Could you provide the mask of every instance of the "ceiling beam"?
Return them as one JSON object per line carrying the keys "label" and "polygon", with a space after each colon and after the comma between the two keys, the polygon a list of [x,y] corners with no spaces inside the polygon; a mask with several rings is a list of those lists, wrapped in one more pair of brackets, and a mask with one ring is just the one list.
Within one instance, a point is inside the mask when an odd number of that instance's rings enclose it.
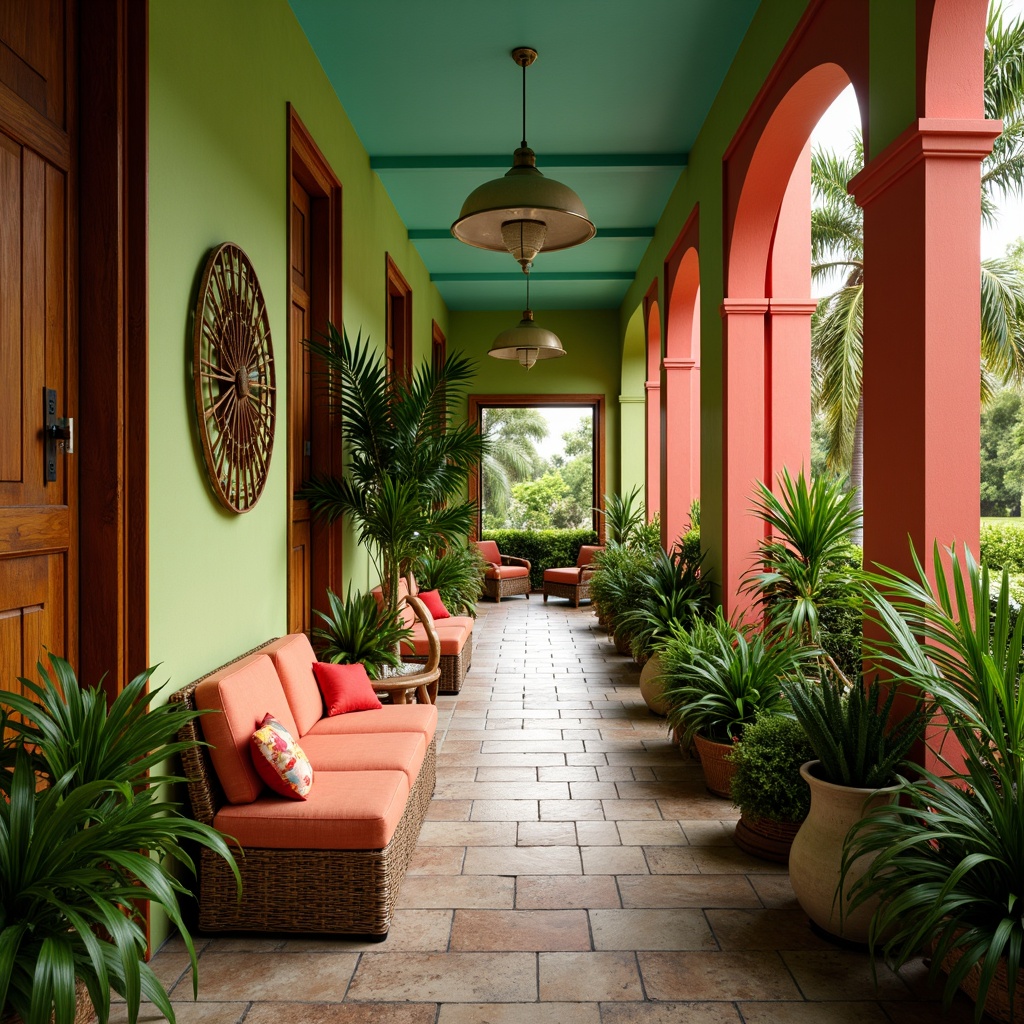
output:
{"label": "ceiling beam", "polygon": [[[641,239],[654,237],[655,227],[629,227],[627,228],[598,228],[597,239]],[[446,239],[455,240],[449,228],[421,228],[408,230],[408,236],[410,240],[442,240]]]}
{"label": "ceiling beam", "polygon": [[[687,167],[688,153],[606,153],[602,154],[543,154],[539,163],[548,168],[655,168],[668,167],[681,169]],[[510,157],[506,154],[493,155],[467,155],[371,156],[370,165],[373,170],[439,170],[505,168],[509,167]]]}
{"label": "ceiling beam", "polygon": [[[532,280],[553,281],[594,281],[633,280],[636,276],[634,271],[589,271],[567,272],[541,272],[535,271],[530,274]],[[444,272],[432,273],[429,278],[433,282],[452,282],[456,281],[475,282],[508,282],[523,281],[524,275],[520,272],[511,271],[507,272]]]}

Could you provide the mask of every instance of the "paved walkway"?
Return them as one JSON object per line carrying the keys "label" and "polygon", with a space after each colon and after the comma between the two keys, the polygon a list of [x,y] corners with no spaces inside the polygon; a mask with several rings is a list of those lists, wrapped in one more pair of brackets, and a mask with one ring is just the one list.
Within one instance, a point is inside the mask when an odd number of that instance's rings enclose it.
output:
{"label": "paved walkway", "polygon": [[[168,943],[151,964],[172,990],[180,1024],[367,1024],[908,1024],[936,1024],[941,1008],[923,992],[923,966],[899,979],[881,967],[875,989],[866,955],[835,948],[814,935],[796,904],[784,868],[748,857],[731,843],[735,809],[706,792],[699,767],[683,758],[639,697],[637,666],[617,654],[590,611],[536,596],[483,604],[474,636],[473,666],[459,697],[441,697],[437,788],[389,937],[384,945],[272,937],[201,939],[199,1003],[193,1004],[187,958],[179,945]],[[958,1002],[946,1021],[969,1021],[969,1006]]]}

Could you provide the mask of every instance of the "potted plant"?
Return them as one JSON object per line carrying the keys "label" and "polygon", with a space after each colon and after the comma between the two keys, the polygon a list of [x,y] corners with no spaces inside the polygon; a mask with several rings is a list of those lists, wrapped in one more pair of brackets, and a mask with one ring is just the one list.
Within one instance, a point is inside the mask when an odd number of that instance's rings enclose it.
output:
{"label": "potted plant", "polygon": [[850,941],[866,942],[873,908],[864,902],[855,910],[850,904],[850,891],[860,873],[870,867],[866,858],[842,872],[843,845],[849,832],[870,808],[893,800],[896,793],[897,773],[924,723],[920,708],[894,721],[895,687],[884,689],[877,677],[866,688],[859,676],[852,684],[834,664],[820,658],[818,678],[788,678],[784,688],[793,712],[804,731],[816,758],[801,767],[800,775],[811,789],[811,809],[793,842],[789,859],[790,880],[799,903],[814,923],[824,931]]}
{"label": "potted plant", "polygon": [[427,552],[462,543],[472,527],[475,506],[464,497],[469,473],[486,452],[488,443],[473,423],[453,423],[451,414],[473,378],[474,363],[459,354],[450,355],[439,367],[426,360],[409,376],[387,372],[384,354],[358,336],[355,343],[330,324],[326,340],[306,342],[328,369],[325,379],[328,399],[339,407],[346,458],[345,475],[315,477],[305,484],[301,495],[309,500],[312,512],[331,523],[343,514],[351,516],[357,528],[359,543],[366,546],[377,567],[387,608],[397,616],[399,580],[411,571],[417,559]]}
{"label": "potted plant", "polygon": [[339,664],[363,663],[371,680],[378,680],[385,674],[387,668],[397,669],[402,665],[399,653],[401,642],[412,636],[412,630],[406,627],[384,606],[379,605],[372,594],[353,592],[350,582],[344,601],[328,589],[329,612],[315,611],[325,625],[312,629],[312,638],[321,660]]}
{"label": "potted plant", "polygon": [[947,1006],[960,986],[976,1000],[975,1022],[986,1010],[999,1020],[1019,1022],[1024,1016],[1022,1001],[1024,934],[1021,900],[1024,856],[1024,703],[1020,682],[1024,616],[1016,618],[1007,573],[993,593],[987,572],[965,548],[962,557],[952,552],[948,579],[936,545],[933,555],[934,586],[918,562],[916,580],[889,572],[876,580],[881,593],[872,599],[873,612],[889,637],[878,653],[901,686],[921,694],[939,716],[929,735],[938,770],[915,766],[914,776],[897,778],[895,803],[875,809],[849,836],[842,868],[847,879],[864,859],[871,863],[851,889],[853,908],[875,905],[868,941],[896,970],[924,949],[931,950],[931,979],[946,971],[944,1001]]}
{"label": "potted plant", "polygon": [[453,544],[440,552],[428,551],[421,556],[415,566],[415,576],[421,590],[437,590],[442,601],[451,615],[476,615],[476,603],[483,591],[483,580],[486,564],[475,547],[462,542]]}
{"label": "potted plant", "polygon": [[145,962],[146,940],[141,907],[147,900],[161,908],[179,933],[191,959],[194,992],[197,986],[195,949],[178,907],[177,894],[187,892],[170,864],[176,860],[192,872],[195,865],[183,845],[190,842],[214,850],[227,860],[242,890],[237,867],[221,833],[182,815],[162,791],[183,779],[161,773],[164,761],[188,745],[172,738],[195,713],[176,703],[156,704],[157,691],[146,692],[153,668],[135,678],[109,706],[101,687],[82,688],[68,663],[51,654],[48,669],[39,664],[40,683],[20,679],[28,694],[6,693],[0,699],[0,996],[0,1016],[14,1014],[27,1024],[71,1024],[76,1014],[76,982],[82,983],[102,1023],[109,1017],[111,989],[125,998],[129,1024],[136,1024],[143,995],[172,1023],[176,1016],[162,984]]}
{"label": "potted plant", "polygon": [[622,495],[615,493],[604,495],[604,509],[595,509],[604,519],[605,543],[609,545],[625,545],[630,542],[636,530],[644,524],[644,510],[640,500],[641,488],[636,485],[629,493]]}
{"label": "potted plant", "polygon": [[704,771],[707,788],[716,795],[730,797],[733,764],[725,758],[760,713],[782,713],[789,709],[782,693],[782,679],[799,674],[810,653],[792,638],[782,637],[771,640],[762,632],[728,623],[719,608],[714,622],[705,627],[696,621],[688,639],[665,647],[664,672],[667,679],[663,694],[669,706],[668,724],[679,730],[682,744],[695,743]]}
{"label": "potted plant", "polygon": [[617,651],[622,654],[631,654],[630,629],[627,613],[638,605],[646,589],[646,571],[652,560],[653,555],[644,548],[615,543],[594,555],[593,563],[596,567],[590,581],[590,590],[592,598],[600,607],[602,615],[607,619]]}
{"label": "potted plant", "polygon": [[800,724],[790,717],[777,714],[763,714],[744,730],[742,738],[730,756],[735,768],[732,784],[732,800],[742,813],[734,834],[735,843],[746,852],[761,858],[781,863],[787,863],[792,842],[810,807],[810,790],[799,774],[801,766],[813,758],[813,751]]}

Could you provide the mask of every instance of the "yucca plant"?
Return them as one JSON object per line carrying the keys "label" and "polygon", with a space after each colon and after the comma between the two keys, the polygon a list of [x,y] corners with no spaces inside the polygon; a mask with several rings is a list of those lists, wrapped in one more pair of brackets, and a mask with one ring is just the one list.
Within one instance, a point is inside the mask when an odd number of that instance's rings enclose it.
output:
{"label": "yucca plant", "polygon": [[420,590],[437,590],[446,608],[453,615],[465,614],[476,616],[476,603],[483,591],[483,580],[486,564],[475,547],[461,542],[450,546],[441,553],[427,552],[416,562],[415,573]]}
{"label": "yucca plant", "polygon": [[146,938],[140,906],[147,901],[161,908],[179,933],[191,958],[194,993],[198,986],[195,949],[178,907],[177,894],[188,892],[169,864],[175,860],[194,874],[195,866],[183,843],[208,847],[226,858],[242,887],[233,856],[219,831],[183,816],[164,794],[169,785],[186,780],[159,772],[164,761],[187,745],[173,739],[194,713],[178,703],[154,704],[158,691],[146,693],[153,668],[135,678],[109,706],[101,687],[81,688],[69,664],[51,653],[48,668],[38,665],[41,683],[21,679],[29,695],[6,693],[0,699],[0,726],[5,737],[0,758],[0,1011],[14,1011],[28,1024],[71,1024],[75,1015],[76,981],[84,982],[101,1024],[109,1019],[111,989],[125,999],[129,1024],[136,1024],[143,995],[172,1023],[175,1012],[160,981],[144,962]]}
{"label": "yucca plant", "polygon": [[917,765],[914,778],[899,778],[898,800],[891,806],[876,809],[847,838],[843,869],[865,855],[876,858],[852,891],[854,906],[873,898],[882,900],[871,922],[869,944],[897,969],[927,948],[931,951],[930,978],[948,969],[943,996],[947,1006],[971,970],[978,968],[975,1021],[980,1021],[1000,963],[1006,970],[1011,1018],[1014,999],[1021,1000],[1015,983],[1024,964],[1024,704],[1020,682],[1024,616],[1013,622],[1009,580],[1005,571],[989,612],[990,576],[965,547],[961,556],[951,551],[948,576],[936,545],[933,552],[934,585],[915,556],[917,579],[889,571],[874,579],[879,591],[872,599],[873,613],[889,637],[874,653],[900,684],[929,700],[962,750],[962,759],[943,756],[942,732],[934,754],[941,768],[936,772]]}
{"label": "yucca plant", "polygon": [[604,517],[607,544],[628,544],[635,531],[643,525],[645,517],[643,505],[640,500],[641,490],[640,486],[636,486],[625,495],[614,493],[604,495],[604,510],[598,510]]}
{"label": "yucca plant", "polygon": [[323,660],[339,664],[362,663],[371,679],[379,679],[384,666],[395,668],[401,664],[399,651],[401,642],[412,636],[412,630],[401,623],[386,606],[379,605],[371,593],[353,592],[350,582],[343,602],[333,591],[328,590],[329,612],[315,611],[325,625],[312,629],[312,638]]}
{"label": "yucca plant", "polygon": [[725,621],[720,609],[715,622],[706,627],[697,623],[689,641],[683,641],[683,650],[674,656],[669,643],[662,654],[663,674],[667,681],[662,694],[669,706],[668,721],[670,728],[679,729],[684,747],[698,734],[717,743],[730,743],[742,737],[744,729],[762,713],[786,714],[790,709],[782,693],[783,679],[799,675],[811,652],[791,638],[783,637],[770,641],[764,633],[738,627]]}
{"label": "yucca plant", "polygon": [[811,645],[819,642],[821,609],[827,605],[848,606],[860,601],[859,574],[853,570],[847,556],[851,535],[860,523],[860,512],[853,507],[853,492],[845,491],[843,481],[823,474],[809,484],[802,470],[794,480],[785,468],[778,478],[779,496],[762,482],[758,482],[753,511],[769,527],[769,536],[758,548],[758,566],[746,573],[741,590],[752,595],[765,615],[769,631],[794,634]]}

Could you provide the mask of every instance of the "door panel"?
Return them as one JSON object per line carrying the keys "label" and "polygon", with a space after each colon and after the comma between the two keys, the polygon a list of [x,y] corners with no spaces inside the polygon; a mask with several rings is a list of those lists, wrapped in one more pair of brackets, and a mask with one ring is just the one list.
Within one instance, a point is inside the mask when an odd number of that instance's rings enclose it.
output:
{"label": "door panel", "polygon": [[43,647],[74,661],[77,650],[77,566],[76,475],[73,457],[58,453],[55,481],[45,481],[43,427],[44,388],[57,390],[57,416],[75,416],[75,350],[68,312],[72,294],[70,139],[63,127],[69,103],[66,84],[73,81],[65,38],[65,4],[56,0],[5,0],[0,6],[0,209],[0,688],[17,687],[17,675],[35,676],[35,663],[43,658]]}

